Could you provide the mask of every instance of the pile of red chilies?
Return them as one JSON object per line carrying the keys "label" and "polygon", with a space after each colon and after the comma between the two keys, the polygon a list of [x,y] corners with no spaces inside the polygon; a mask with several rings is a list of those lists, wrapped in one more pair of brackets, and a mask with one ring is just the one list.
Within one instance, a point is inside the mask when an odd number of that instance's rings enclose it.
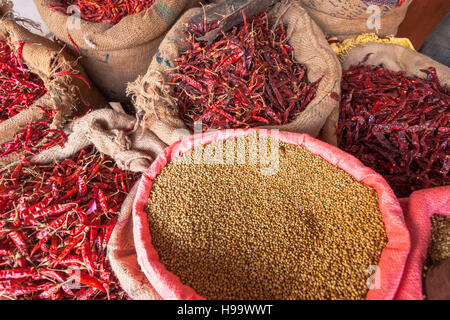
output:
{"label": "pile of red chilies", "polygon": [[285,28],[282,24],[272,30],[269,25],[269,19],[266,14],[260,14],[247,21],[244,14],[244,22],[228,32],[223,32],[212,45],[202,41],[197,41],[196,37],[204,35],[209,31],[217,27],[217,22],[193,23],[189,24],[188,40],[191,48],[175,61],[177,73],[171,75],[175,84],[174,95],[178,100],[180,115],[188,127],[192,129],[195,122],[202,122],[203,130],[211,129],[245,128],[266,125],[282,125],[294,120],[297,114],[303,111],[314,97],[320,79],[308,85],[306,78],[306,68],[294,60],[293,49],[287,42]]}
{"label": "pile of red chilies", "polygon": [[378,66],[367,66],[361,65],[351,67],[343,73],[340,115],[338,130],[339,147],[355,156],[365,164],[384,176],[398,197],[407,197],[415,190],[450,184],[450,96],[448,90],[440,85],[435,68],[422,70],[428,77],[424,78],[404,76],[404,72],[394,72]]}
{"label": "pile of red chilies", "polygon": [[47,92],[41,79],[36,75],[30,72],[24,65],[21,58],[24,42],[18,44],[17,54],[13,51],[8,43],[4,40],[0,40],[0,96],[1,100],[0,113],[0,123],[16,115],[32,105],[34,101],[38,99]]}
{"label": "pile of red chilies", "polygon": [[[16,54],[5,40],[0,40],[0,95],[2,102],[0,109],[0,122],[12,117],[18,114],[32,105],[47,92],[42,80],[35,74],[31,73],[23,63],[22,58],[22,52],[25,42],[19,42]],[[37,154],[41,151],[49,149],[57,145],[61,145],[67,140],[63,131],[58,129],[50,129],[50,125],[57,110],[47,110],[43,107],[36,104],[35,105],[42,109],[45,114],[44,119],[37,121],[32,121],[16,132],[12,140],[6,143],[0,144],[0,158],[15,154],[28,156]],[[86,79],[82,75],[65,72],[60,72],[55,76],[63,76],[68,74],[84,81],[89,88],[90,86]]]}
{"label": "pile of red chilies", "polygon": [[6,299],[107,299],[116,300],[129,298],[121,289],[111,270],[107,257],[107,245],[121,206],[132,185],[138,178],[136,174],[131,174],[118,169],[110,159],[90,147],[82,150],[77,156],[59,162],[46,165],[23,162],[17,166],[1,173],[0,188],[0,296]]}
{"label": "pile of red chilies", "polygon": [[19,130],[14,136],[13,140],[2,144],[0,144],[0,158],[2,158],[12,154],[19,154],[27,156],[31,155],[35,155],[43,150],[47,150],[57,145],[63,147],[63,143],[67,140],[65,133],[60,129],[50,129],[50,122],[42,121],[32,121]]}
{"label": "pile of red chilies", "polygon": [[91,22],[98,23],[102,23],[116,24],[126,16],[139,13],[151,7],[155,2],[155,0],[97,0],[93,1],[85,0],[58,0],[50,5],[50,10],[64,13],[69,15],[75,12],[69,9],[70,5],[76,7],[80,13],[81,19]]}

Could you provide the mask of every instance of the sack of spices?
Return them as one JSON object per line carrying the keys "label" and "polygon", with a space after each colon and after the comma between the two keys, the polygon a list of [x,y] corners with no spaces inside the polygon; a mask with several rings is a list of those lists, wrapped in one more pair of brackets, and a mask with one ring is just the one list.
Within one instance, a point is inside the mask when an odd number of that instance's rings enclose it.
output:
{"label": "sack of spices", "polygon": [[107,109],[96,110],[66,126],[65,130],[68,140],[64,147],[57,146],[15,166],[0,171],[0,294],[3,299],[35,300],[39,299],[102,300],[107,299],[114,300],[129,299],[112,272],[108,259],[108,242],[117,222],[117,215],[133,185],[141,174],[128,171],[141,171],[147,169],[153,158],[166,146],[152,134],[141,129],[133,130],[136,121],[134,117]]}
{"label": "sack of spices", "polygon": [[110,258],[123,258],[116,266],[128,268],[128,273],[122,272],[121,277],[134,285],[126,287],[135,289],[138,298],[192,299],[393,299],[401,279],[410,247],[410,242],[400,205],[384,179],[350,155],[309,135],[258,129],[238,129],[210,132],[185,138],[166,149],[143,175],[137,186],[131,217],[122,210],[120,232],[116,229],[123,243]]}
{"label": "sack of spices", "polygon": [[[331,136],[328,132],[334,131],[335,123],[326,123],[328,116],[339,107],[336,98],[340,92],[340,65],[319,27],[315,24],[297,1],[264,1],[265,5],[276,4],[268,8],[256,1],[252,7],[259,6],[261,13],[247,16],[247,10],[237,10],[225,15],[239,16],[242,22],[227,31],[219,29],[230,22],[223,22],[214,15],[217,8],[233,8],[229,1],[224,1],[214,6],[203,9],[191,9],[182,16],[165,37],[151,63],[147,73],[128,86],[127,91],[132,95],[135,107],[143,117],[143,124],[157,134],[159,138],[169,145],[192,132],[219,129],[261,127],[286,131],[306,133],[317,137],[324,127],[324,136]],[[201,38],[210,32],[217,32],[218,37],[209,43]],[[200,123],[201,129],[195,130],[195,123]],[[332,136],[327,141],[333,141]]]}
{"label": "sack of spices", "polygon": [[359,34],[374,32],[381,36],[392,35],[396,35],[399,26],[405,18],[408,8],[413,0],[375,0],[371,1],[353,0],[301,0],[301,2],[311,17],[320,27],[327,36],[334,36],[341,40],[357,37]]}
{"label": "sack of spices", "polygon": [[128,0],[116,4],[117,1],[50,0],[33,0],[43,20],[53,34],[72,48],[80,51],[83,57],[80,61],[89,76],[110,101],[127,102],[125,90],[127,83],[135,80],[138,75],[143,75],[147,70],[151,60],[164,36],[180,14],[186,9],[199,4],[199,0]]}
{"label": "sack of spices", "polygon": [[341,87],[342,94],[337,135],[340,148],[356,157],[369,167],[383,175],[399,198],[408,197],[413,191],[448,185],[450,184],[450,163],[448,142],[450,135],[450,96],[449,92],[450,72],[449,68],[413,50],[395,44],[370,43],[350,49],[343,61],[343,77]]}
{"label": "sack of spices", "polygon": [[[449,283],[448,279],[449,273],[448,262],[444,262],[450,258],[450,186],[415,191],[408,199],[401,199],[401,203],[404,210],[406,223],[411,237],[411,249],[399,289],[396,295],[396,299],[412,299],[417,300],[438,298],[448,294]],[[443,268],[444,272],[436,273],[435,268]],[[441,288],[447,288],[447,292],[438,289]],[[434,278],[440,275],[440,278]]]}
{"label": "sack of spices", "polygon": [[88,79],[82,68],[71,55],[57,44],[45,38],[35,35],[16,23],[16,18],[12,14],[8,2],[2,2],[0,28],[2,32],[0,36],[0,57],[4,66],[1,71],[0,92],[2,103],[0,114],[0,168],[20,159],[18,155],[29,154],[35,154],[65,140],[61,130],[65,120],[84,114],[89,110],[107,106],[107,102]]}

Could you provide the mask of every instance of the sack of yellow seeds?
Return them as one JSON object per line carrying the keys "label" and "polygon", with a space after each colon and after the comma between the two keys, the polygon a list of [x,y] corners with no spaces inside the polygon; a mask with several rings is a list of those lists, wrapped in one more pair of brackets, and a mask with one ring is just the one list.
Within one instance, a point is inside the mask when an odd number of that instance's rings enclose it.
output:
{"label": "sack of yellow seeds", "polygon": [[[399,203],[384,179],[349,154],[307,135],[259,129],[217,131],[188,137],[170,146],[158,156],[137,184],[124,205],[111,239],[109,255],[112,267],[122,286],[133,299],[251,299],[255,298],[286,299],[393,299],[398,289],[410,248],[409,235]],[[342,281],[322,281],[329,278],[320,274],[330,272],[345,273],[345,266],[358,266],[355,274]],[[253,168],[250,174],[256,181],[241,180],[247,187],[239,187],[239,176],[234,180],[224,180],[246,168]],[[263,158],[266,151],[273,155],[278,154],[279,164],[271,174],[263,170],[271,167]],[[367,257],[371,256],[367,247],[376,248],[376,259],[360,263],[355,261],[358,252]],[[244,151],[248,147],[248,156],[239,153],[240,141],[244,141]],[[257,158],[251,158],[250,150],[253,146],[260,152]],[[366,237],[371,238],[367,244],[355,243]],[[340,244],[333,241],[346,233]],[[274,196],[279,203],[273,203],[267,195]],[[311,236],[302,240],[295,238],[304,234]],[[263,208],[270,208],[266,215],[260,215]],[[302,252],[308,258],[315,257],[309,261],[303,261]],[[297,202],[300,206],[291,212],[292,205]],[[362,194],[367,195],[371,200],[361,198]],[[287,264],[288,257],[295,259]],[[318,230],[313,237],[311,230]],[[312,205],[311,210],[307,209],[308,203]],[[303,282],[298,288],[292,286]],[[353,295],[355,287],[360,289]],[[297,151],[301,157],[295,158]],[[306,241],[313,246],[305,246]]]}

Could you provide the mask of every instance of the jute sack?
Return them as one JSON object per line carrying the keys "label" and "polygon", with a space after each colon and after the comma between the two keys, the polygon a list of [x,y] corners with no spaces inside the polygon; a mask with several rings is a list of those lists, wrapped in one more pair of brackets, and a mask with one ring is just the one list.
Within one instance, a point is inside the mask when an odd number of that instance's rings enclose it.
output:
{"label": "jute sack", "polygon": [[[57,110],[56,114],[51,125],[52,128],[60,128],[65,120],[77,115],[83,114],[89,109],[105,107],[108,103],[89,80],[83,69],[70,54],[57,44],[47,39],[32,33],[17,23],[12,13],[10,4],[6,1],[0,1],[0,11],[1,15],[0,26],[0,39],[4,39],[13,46],[17,47],[20,42],[24,43],[21,57],[23,62],[30,71],[36,74],[42,79],[47,92],[30,107],[5,121],[0,123],[0,143],[9,142],[21,127],[35,120],[41,120],[45,117],[45,113],[38,105],[48,110]],[[1,167],[17,160],[17,155],[0,159]],[[78,75],[88,81],[89,86],[82,80],[72,75]],[[68,71],[71,75],[57,75]]]}
{"label": "jute sack", "polygon": [[355,37],[362,33],[377,32],[380,36],[391,35],[396,35],[399,26],[404,19],[409,5],[411,4],[412,0],[406,0],[399,6],[399,0],[380,0],[376,1],[348,0],[300,0],[309,14],[320,27],[327,36],[335,36],[340,40]]}
{"label": "jute sack", "polygon": [[156,0],[154,5],[143,12],[125,17],[115,25],[104,23],[93,23],[59,12],[52,12],[48,5],[59,2],[55,0],[33,0],[43,20],[53,34],[70,46],[74,48],[69,37],[71,37],[84,56],[81,62],[88,74],[107,98],[111,101],[126,102],[126,96],[125,91],[127,83],[135,80],[137,76],[145,74],[152,58],[165,34],[181,13],[188,8],[198,4],[200,0]]}
{"label": "jute sack", "polygon": [[[301,133],[307,133],[315,137],[320,133],[329,115],[338,108],[338,102],[329,97],[332,92],[340,94],[340,86],[341,70],[339,62],[320,29],[309,16],[304,8],[300,5],[299,1],[284,1],[277,3],[268,13],[287,26],[288,43],[294,48],[294,59],[306,66],[308,80],[312,82],[322,77],[315,97],[306,108],[304,112],[300,113],[294,121],[284,126],[264,126],[268,128]],[[183,137],[191,134],[179,116],[177,101],[172,96],[172,87],[168,75],[173,72],[174,60],[186,51],[189,45],[186,41],[186,23],[194,16],[202,12],[202,9],[195,8],[188,11],[183,15],[168,33],[158,49],[158,54],[154,57],[146,74],[137,78],[134,82],[129,84],[127,91],[132,96],[134,105],[137,110],[144,114],[144,126],[149,127],[162,140],[169,145]],[[323,131],[330,132],[335,124],[330,123]],[[333,144],[337,142],[326,140]]]}
{"label": "jute sack", "polygon": [[134,242],[133,233],[132,209],[140,179],[138,180],[133,187],[122,205],[120,213],[118,217],[116,225],[111,235],[108,245],[108,258],[113,271],[119,281],[120,285],[132,300],[163,300],[150,283],[141,269],[137,259],[137,254]]}
{"label": "jute sack", "polygon": [[[404,46],[395,44],[375,42],[370,43],[363,44],[349,48],[347,52],[342,54],[342,69],[346,70],[352,65],[356,65],[361,61],[369,54],[367,64],[377,65],[381,64],[386,68],[395,71],[405,71],[407,76],[417,76],[425,79],[426,74],[420,71],[420,69],[426,69],[431,66],[435,67],[437,72],[438,77],[442,85],[450,85],[450,68],[443,65],[430,58]],[[336,137],[336,126],[339,116],[339,110],[336,108],[327,120],[327,124],[321,134],[320,139],[325,141],[334,140]],[[331,143],[335,145],[336,143]]]}
{"label": "jute sack", "polygon": [[64,126],[64,131],[69,138],[62,148],[60,145],[44,151],[29,159],[33,162],[42,163],[50,163],[68,158],[76,154],[81,150],[92,144],[101,152],[111,157],[120,169],[135,172],[142,172],[148,168],[156,156],[163,151],[166,145],[155,136],[151,131],[144,129],[137,123],[135,118],[129,115],[106,108],[93,111],[92,112],[78,119],[72,121]]}
{"label": "jute sack", "polygon": [[[405,272],[396,295],[396,299],[423,299],[422,274],[431,232],[430,225],[430,217],[434,214],[450,215],[450,186],[421,190],[412,193],[409,199],[403,199],[404,209],[406,222],[411,235],[411,249],[406,266]],[[348,54],[343,61],[343,71],[351,65],[356,65],[367,57],[366,65],[381,65],[386,68],[395,71],[405,71],[406,75],[425,78],[426,74],[419,70],[434,67],[441,85],[449,87],[450,81],[450,69],[434,60],[415,51],[396,44],[374,43],[370,43],[355,47],[349,50]]]}
{"label": "jute sack", "polygon": [[[136,121],[134,117],[106,108],[93,111],[85,116],[75,120],[65,126],[64,131],[68,136],[68,140],[64,147],[57,146],[51,149],[44,151],[30,159],[34,163],[48,163],[65,159],[77,154],[81,150],[92,144],[101,152],[111,157],[120,169],[136,172],[144,172],[152,162],[167,146],[148,130],[144,130]],[[134,247],[129,216],[136,191],[137,183],[132,189],[123,204],[114,230],[108,245],[108,256],[113,270],[117,276],[123,289],[134,299],[156,299],[157,297],[152,288],[145,283],[145,277],[137,268],[136,252],[129,249]],[[133,127],[137,129],[129,131]]]}

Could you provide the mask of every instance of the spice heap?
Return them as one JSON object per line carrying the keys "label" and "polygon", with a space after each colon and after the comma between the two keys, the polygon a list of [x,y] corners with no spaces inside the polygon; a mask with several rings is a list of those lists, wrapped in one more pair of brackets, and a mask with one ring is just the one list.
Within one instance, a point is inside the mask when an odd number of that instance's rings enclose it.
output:
{"label": "spice heap", "polygon": [[440,85],[435,68],[420,70],[428,75],[426,79],[405,76],[403,72],[394,72],[378,66],[366,66],[360,64],[351,67],[343,73],[339,126],[337,131],[340,148],[354,155],[367,166],[382,174],[399,197],[407,197],[415,190],[450,184],[449,170],[450,170],[449,142],[450,134],[450,96],[447,89]]}
{"label": "spice heap", "polygon": [[38,165],[23,162],[15,168],[2,172],[0,188],[0,296],[7,299],[127,299],[113,275],[106,257],[106,246],[116,222],[116,217],[132,183],[136,181],[136,175],[127,173],[117,168],[110,159],[88,147],[81,151],[77,157],[46,165]]}
{"label": "spice heap", "polygon": [[[194,164],[195,154],[204,152],[204,147],[200,146],[182,156],[183,161],[169,163],[153,183],[147,208],[152,241],[162,263],[173,273],[180,277],[183,284],[190,286],[200,295],[209,299],[364,299],[367,293],[368,267],[377,264],[387,240],[375,189],[356,181],[348,174],[301,147],[279,143],[280,156],[278,171],[275,175],[261,175],[262,164],[227,165],[223,164]],[[243,139],[245,144],[250,143],[249,137],[235,139],[235,145],[243,145],[236,140]],[[245,146],[245,157],[249,156],[249,145]],[[277,144],[269,142],[270,150]]]}
{"label": "spice heap", "polygon": [[[51,124],[58,110],[48,110],[40,105],[36,104],[37,100],[47,93],[47,91],[42,80],[37,75],[30,72],[23,63],[22,58],[22,52],[25,42],[19,42],[16,54],[5,40],[0,40],[0,67],[0,96],[2,100],[2,104],[0,108],[0,123],[18,114],[32,105],[42,109],[45,114],[41,120],[35,120],[30,122],[15,133],[13,139],[7,143],[0,144],[0,158],[8,156],[12,154],[26,155],[35,155],[41,151],[49,149],[57,145],[62,145],[67,140],[63,131],[59,129],[52,129]],[[68,71],[55,72],[55,77],[67,76],[71,76],[81,80],[90,88],[90,84],[84,76],[80,74]]]}
{"label": "spice heap", "polygon": [[54,3],[50,4],[50,9],[53,11],[57,11],[69,15],[75,12],[68,7],[73,6],[77,8],[80,14],[81,19],[91,22],[98,23],[103,23],[116,24],[126,16],[142,12],[151,7],[155,2],[155,0],[97,0],[93,1],[83,0],[58,0]]}
{"label": "spice heap", "polygon": [[0,113],[0,123],[16,115],[25,109],[29,107],[46,92],[43,82],[37,75],[30,72],[23,63],[21,58],[21,54],[24,44],[23,42],[19,43],[16,55],[6,40],[0,40],[0,96],[1,100]]}
{"label": "spice heap", "polygon": [[450,258],[450,216],[447,216],[435,214],[431,218],[431,236],[430,243],[428,249],[427,260],[425,264],[427,266],[436,265],[444,261],[445,259]]}
{"label": "spice heap", "polygon": [[51,121],[32,121],[15,133],[14,137],[12,141],[0,144],[0,158],[6,157],[6,156],[17,153],[27,155],[35,155],[41,151],[49,149],[59,144],[62,147],[67,138],[63,131],[59,129],[50,129],[50,125]]}
{"label": "spice heap", "polygon": [[308,85],[306,78],[306,67],[295,62],[293,49],[287,42],[285,27],[281,24],[274,29],[270,28],[268,14],[261,14],[255,16],[247,22],[244,15],[244,22],[228,32],[223,32],[212,45],[202,41],[197,41],[196,37],[204,35],[217,27],[217,22],[189,24],[188,40],[191,48],[175,61],[177,73],[171,75],[175,84],[174,95],[178,100],[180,115],[188,127],[192,129],[195,121],[202,121],[204,130],[209,129],[245,128],[263,125],[282,125],[294,120],[297,114],[303,111],[314,97],[320,79]]}

